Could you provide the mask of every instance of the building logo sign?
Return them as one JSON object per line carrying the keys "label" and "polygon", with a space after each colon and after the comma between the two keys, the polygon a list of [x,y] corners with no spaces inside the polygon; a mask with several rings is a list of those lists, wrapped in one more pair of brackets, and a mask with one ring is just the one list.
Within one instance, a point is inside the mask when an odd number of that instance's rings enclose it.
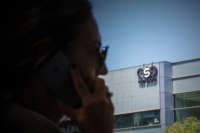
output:
{"label": "building logo sign", "polygon": [[139,68],[137,72],[138,78],[138,83],[142,84],[149,83],[153,83],[157,81],[158,70],[157,69],[154,65],[153,67],[153,63],[151,66],[143,66],[143,68]]}

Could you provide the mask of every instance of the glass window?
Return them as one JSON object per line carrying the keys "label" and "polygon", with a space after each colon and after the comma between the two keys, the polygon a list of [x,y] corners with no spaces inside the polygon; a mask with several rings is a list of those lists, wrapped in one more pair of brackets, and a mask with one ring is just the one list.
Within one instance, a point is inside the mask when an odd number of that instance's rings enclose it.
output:
{"label": "glass window", "polygon": [[145,126],[151,126],[155,125],[160,124],[160,112],[159,110],[155,110],[153,111],[140,112],[136,113],[128,114],[119,115],[115,116],[115,129],[122,128],[136,127]]}
{"label": "glass window", "polygon": [[175,94],[174,99],[175,97],[175,108],[179,108],[188,107],[200,105],[200,91],[196,91],[198,92],[191,92],[187,93]]}
{"label": "glass window", "polygon": [[114,117],[115,124],[114,122],[115,129],[116,128],[126,128],[131,127],[131,126],[133,122],[133,114],[127,114],[123,115],[118,115]]}
{"label": "glass window", "polygon": [[198,118],[199,120],[200,118],[200,91],[195,91],[197,92],[192,92],[177,94],[174,95],[175,109],[175,121],[181,121],[185,119],[186,117],[193,116]]}
{"label": "glass window", "polygon": [[198,108],[184,109],[175,110],[175,121],[181,121],[185,119],[186,117],[193,116],[199,119],[200,121],[200,107]]}
{"label": "glass window", "polygon": [[70,121],[66,120],[68,121],[63,121],[59,126],[62,133],[80,133],[80,132],[77,126],[72,123],[72,121]]}
{"label": "glass window", "polygon": [[155,124],[159,124],[160,122],[160,111],[156,110],[158,111],[151,111],[145,112],[135,113],[134,116],[134,125],[132,126],[151,126]]}

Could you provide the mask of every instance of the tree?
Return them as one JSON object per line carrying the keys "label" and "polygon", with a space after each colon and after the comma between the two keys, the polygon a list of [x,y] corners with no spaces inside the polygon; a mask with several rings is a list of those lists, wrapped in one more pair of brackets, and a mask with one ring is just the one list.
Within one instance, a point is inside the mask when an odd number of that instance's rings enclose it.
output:
{"label": "tree", "polygon": [[186,119],[181,122],[176,122],[171,126],[166,127],[165,129],[165,133],[200,133],[200,120],[199,120],[195,117],[187,117]]}

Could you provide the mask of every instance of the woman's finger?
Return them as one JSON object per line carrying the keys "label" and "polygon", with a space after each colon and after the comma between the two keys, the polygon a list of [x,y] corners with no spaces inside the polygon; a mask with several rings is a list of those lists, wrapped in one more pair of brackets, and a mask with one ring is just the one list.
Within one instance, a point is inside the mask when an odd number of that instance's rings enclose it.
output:
{"label": "woman's finger", "polygon": [[75,70],[71,69],[70,71],[72,78],[74,86],[77,92],[83,101],[83,103],[85,99],[86,101],[89,97],[90,98],[91,95],[87,86],[84,82],[82,78],[81,77],[80,73]]}
{"label": "woman's finger", "polygon": [[105,81],[104,80],[100,78],[96,78],[94,81],[95,93],[93,93],[97,96],[101,96],[102,98],[105,97],[106,97],[106,92],[107,94],[108,90],[105,84]]}

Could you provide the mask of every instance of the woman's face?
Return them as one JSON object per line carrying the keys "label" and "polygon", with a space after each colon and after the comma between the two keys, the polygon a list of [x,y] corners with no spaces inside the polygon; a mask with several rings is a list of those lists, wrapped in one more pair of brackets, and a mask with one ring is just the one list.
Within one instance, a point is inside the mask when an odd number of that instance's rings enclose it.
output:
{"label": "woman's face", "polygon": [[99,75],[103,75],[107,73],[107,69],[104,63],[102,67],[99,71],[98,63],[99,65],[99,53],[101,42],[101,37],[100,37],[97,25],[93,17],[91,17],[83,23],[79,25],[79,37],[75,40],[70,43],[72,43],[71,47],[67,50],[66,54],[69,59],[70,63],[71,64],[75,64],[80,71],[84,79],[93,79],[97,76]]}

